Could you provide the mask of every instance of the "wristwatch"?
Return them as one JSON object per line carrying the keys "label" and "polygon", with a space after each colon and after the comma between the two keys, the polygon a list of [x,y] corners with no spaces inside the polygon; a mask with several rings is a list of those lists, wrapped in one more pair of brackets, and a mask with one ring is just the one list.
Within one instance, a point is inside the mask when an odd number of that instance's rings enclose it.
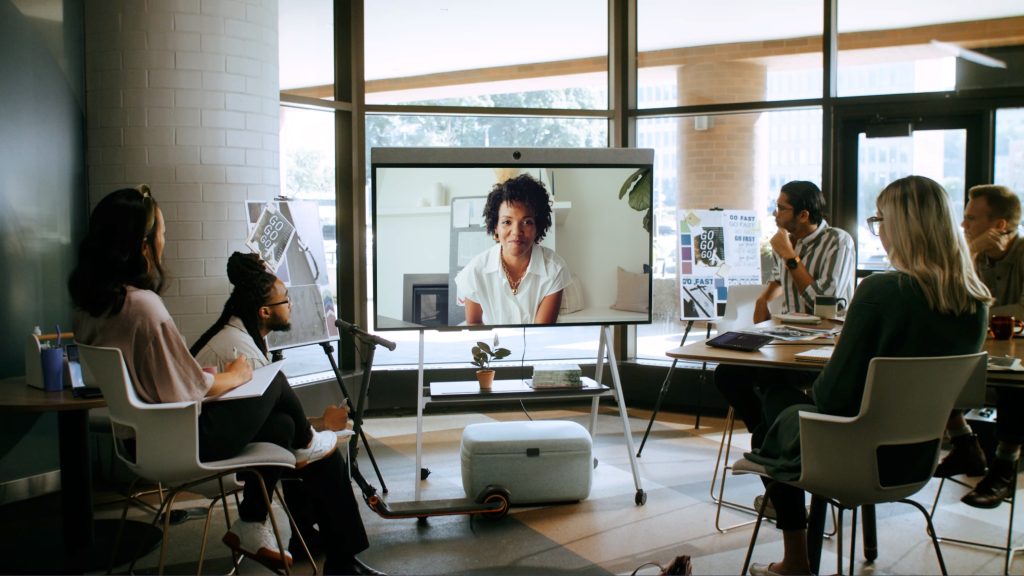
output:
{"label": "wristwatch", "polygon": [[796,257],[790,258],[785,260],[785,264],[788,269],[792,270],[796,269],[801,261],[799,256],[794,256]]}

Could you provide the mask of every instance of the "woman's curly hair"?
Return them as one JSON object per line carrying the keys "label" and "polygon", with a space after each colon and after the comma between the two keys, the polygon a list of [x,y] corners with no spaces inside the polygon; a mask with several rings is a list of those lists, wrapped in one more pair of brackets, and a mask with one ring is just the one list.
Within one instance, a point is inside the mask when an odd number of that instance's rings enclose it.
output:
{"label": "woman's curly hair", "polygon": [[544,185],[528,174],[521,174],[502,182],[494,185],[487,198],[483,213],[488,235],[494,235],[497,229],[500,207],[507,202],[516,202],[526,204],[533,214],[537,230],[536,244],[542,241],[552,223],[552,215],[551,200]]}

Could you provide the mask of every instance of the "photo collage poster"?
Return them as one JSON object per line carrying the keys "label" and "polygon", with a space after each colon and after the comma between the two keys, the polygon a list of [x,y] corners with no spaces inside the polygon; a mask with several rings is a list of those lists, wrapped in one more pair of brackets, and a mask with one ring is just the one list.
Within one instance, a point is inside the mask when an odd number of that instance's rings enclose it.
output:
{"label": "photo collage poster", "polygon": [[677,214],[679,221],[680,293],[680,320],[711,320],[724,316],[729,285],[761,284],[759,244],[760,230],[754,211],[734,210],[692,210],[680,209]]}
{"label": "photo collage poster", "polygon": [[313,201],[246,202],[246,209],[249,232],[246,243],[249,249],[259,254],[272,270],[287,286],[291,305],[291,330],[271,332],[268,336],[268,349],[275,350],[323,342],[338,338],[338,330],[334,323],[337,317],[336,307],[330,288],[322,230],[317,203]]}

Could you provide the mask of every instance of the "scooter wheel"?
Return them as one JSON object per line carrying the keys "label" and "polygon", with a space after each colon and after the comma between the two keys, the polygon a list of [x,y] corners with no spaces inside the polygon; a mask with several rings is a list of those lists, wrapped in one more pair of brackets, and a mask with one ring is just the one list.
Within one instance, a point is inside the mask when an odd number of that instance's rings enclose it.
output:
{"label": "scooter wheel", "polygon": [[508,495],[503,491],[489,493],[483,499],[483,503],[486,504],[499,503],[499,508],[481,513],[485,518],[499,519],[506,516],[509,508],[509,502]]}

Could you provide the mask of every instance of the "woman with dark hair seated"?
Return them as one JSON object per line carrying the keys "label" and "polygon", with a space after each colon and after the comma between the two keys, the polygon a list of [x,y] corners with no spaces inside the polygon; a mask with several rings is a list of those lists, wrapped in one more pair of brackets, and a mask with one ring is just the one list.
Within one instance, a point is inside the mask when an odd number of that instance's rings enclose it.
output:
{"label": "woman with dark hair seated", "polygon": [[[191,354],[159,294],[165,282],[161,263],[165,242],[165,226],[162,211],[146,186],[118,190],[103,198],[91,213],[88,232],[79,247],[78,262],[67,283],[75,310],[75,337],[82,344],[120,348],[134,388],[141,399],[150,403],[197,401],[209,396],[218,396],[249,381],[253,375],[248,359],[241,354],[216,374],[205,373]],[[234,457],[250,442],[270,442],[294,451],[298,467],[323,459],[335,451],[338,439],[333,431],[317,432],[310,427],[301,405],[284,378],[275,378],[261,397],[204,404],[198,423],[200,460],[207,461]],[[290,553],[280,550],[267,520],[268,511],[257,482],[246,482],[237,520],[223,539],[235,550],[276,568],[291,563]],[[275,466],[259,471],[270,491],[275,486],[281,471]]]}
{"label": "woman with dark hair seated", "polygon": [[483,214],[487,233],[496,241],[495,246],[474,257],[456,276],[458,302],[465,306],[466,324],[554,324],[557,320],[564,288],[571,282],[571,275],[564,260],[551,249],[539,245],[553,223],[551,201],[543,184],[526,173],[494,185],[487,198]]}
{"label": "woman with dark hair seated", "polygon": [[[878,195],[876,215],[868,219],[869,228],[879,237],[895,270],[866,277],[855,292],[833,355],[813,384],[813,399],[796,387],[782,385],[763,388],[761,399],[765,422],[772,423],[761,447],[746,457],[764,465],[773,478],[785,481],[800,478],[799,410],[842,416],[855,416],[860,410],[869,362],[874,357],[912,357],[958,355],[978,352],[985,340],[990,293],[976,273],[964,240],[959,232],[946,191],[935,181],[921,176],[908,176],[891,183]],[[777,514],[777,527],[783,531],[784,557],[779,563],[750,565],[750,575],[810,574],[806,534],[807,523],[803,490],[781,483],[772,489],[771,498]]]}

